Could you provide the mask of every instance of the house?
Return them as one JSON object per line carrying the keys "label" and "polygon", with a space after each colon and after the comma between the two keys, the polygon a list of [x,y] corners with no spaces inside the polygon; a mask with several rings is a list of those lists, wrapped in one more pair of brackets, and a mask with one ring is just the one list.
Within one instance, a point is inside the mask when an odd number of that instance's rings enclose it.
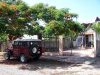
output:
{"label": "house", "polygon": [[[92,23],[85,24],[84,22],[84,24],[86,28],[84,31],[85,32],[83,32],[78,36],[77,41],[78,45],[80,45],[82,49],[83,48],[87,48],[91,49],[92,48],[94,50],[95,56],[100,56],[100,34],[95,31],[95,30],[91,28],[92,24]],[[100,22],[100,18],[98,16],[95,21],[96,22]]]}

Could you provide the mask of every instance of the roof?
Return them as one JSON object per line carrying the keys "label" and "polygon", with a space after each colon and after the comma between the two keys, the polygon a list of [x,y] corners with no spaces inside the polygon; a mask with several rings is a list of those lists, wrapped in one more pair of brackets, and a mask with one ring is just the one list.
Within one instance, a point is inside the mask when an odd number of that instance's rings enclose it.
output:
{"label": "roof", "polygon": [[[85,28],[89,28],[93,25],[94,21],[93,23],[83,23],[81,24],[85,26]],[[100,22],[100,18],[98,17],[96,17],[95,22]]]}
{"label": "roof", "polygon": [[92,23],[83,23],[81,24],[85,26],[85,28],[87,28],[92,26]]}
{"label": "roof", "polygon": [[100,18],[98,17],[97,16],[95,22],[96,22],[100,21]]}
{"label": "roof", "polygon": [[87,28],[84,33],[85,35],[94,34],[95,32],[96,31],[91,28]]}
{"label": "roof", "polygon": [[16,41],[42,41],[38,39],[15,39],[17,40],[13,40]]}

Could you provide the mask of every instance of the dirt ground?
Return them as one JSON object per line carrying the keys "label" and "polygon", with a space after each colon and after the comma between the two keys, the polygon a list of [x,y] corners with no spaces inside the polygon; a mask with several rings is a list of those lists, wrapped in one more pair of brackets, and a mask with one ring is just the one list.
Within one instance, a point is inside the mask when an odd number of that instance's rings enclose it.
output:
{"label": "dirt ground", "polygon": [[22,64],[18,61],[14,59],[10,60],[11,61],[4,60],[2,56],[0,56],[0,75],[100,75],[100,58],[98,57],[99,58],[92,56],[92,52],[90,50],[78,51],[78,50],[72,53],[74,54],[70,56],[70,55],[59,56],[55,55],[53,57],[52,53],[51,55],[44,54],[40,59],[41,60],[35,61],[31,60],[27,63],[26,64]]}

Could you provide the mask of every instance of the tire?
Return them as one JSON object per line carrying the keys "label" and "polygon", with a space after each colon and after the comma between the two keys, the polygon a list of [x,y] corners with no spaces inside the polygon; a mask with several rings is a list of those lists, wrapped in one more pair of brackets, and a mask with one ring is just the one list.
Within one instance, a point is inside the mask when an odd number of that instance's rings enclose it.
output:
{"label": "tire", "polygon": [[39,59],[41,55],[38,55],[32,59],[36,60],[40,60]]}
{"label": "tire", "polygon": [[32,56],[36,55],[38,51],[38,46],[36,45],[32,45],[34,46],[30,46],[29,49],[30,52]]}
{"label": "tire", "polygon": [[[33,59],[34,60],[38,60],[42,54],[41,51],[39,51],[39,48],[37,45],[33,45],[35,46],[31,46],[30,49]],[[39,53],[37,52],[41,52]]]}
{"label": "tire", "polygon": [[27,61],[27,57],[23,54],[21,54],[20,57],[20,62],[22,63],[26,63]]}
{"label": "tire", "polygon": [[9,52],[8,52],[4,54],[4,59],[6,60],[10,60],[11,57]]}
{"label": "tire", "polygon": [[38,48],[37,47],[33,47],[31,51],[32,51],[32,54],[36,54],[38,50]]}

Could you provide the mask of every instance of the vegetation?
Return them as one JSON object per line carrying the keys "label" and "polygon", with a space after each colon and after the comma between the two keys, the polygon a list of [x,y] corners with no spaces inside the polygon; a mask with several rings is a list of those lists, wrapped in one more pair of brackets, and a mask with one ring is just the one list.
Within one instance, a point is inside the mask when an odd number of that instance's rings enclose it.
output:
{"label": "vegetation", "polygon": [[100,33],[100,22],[97,22],[93,24],[92,27],[97,33]]}
{"label": "vegetation", "polygon": [[44,32],[44,36],[53,36],[62,35],[64,32],[63,28],[64,29],[63,23],[59,21],[53,20],[49,22],[46,26]]}
{"label": "vegetation", "polygon": [[[11,41],[12,40],[15,38],[22,36],[25,32],[27,27],[28,27],[28,24],[31,20],[30,14],[28,13],[29,7],[23,2],[19,2],[21,3],[16,2],[16,4],[12,4],[5,2],[0,2],[0,33],[4,33],[8,35]],[[13,38],[12,37],[13,35]]]}
{"label": "vegetation", "polygon": [[[40,36],[42,36],[42,34],[45,36],[51,36],[66,35],[66,36],[72,34],[76,35],[77,33],[81,32],[83,27],[78,23],[74,21],[73,22],[73,18],[77,18],[78,16],[78,15],[74,13],[70,13],[68,8],[58,9],[57,8],[53,6],[49,6],[45,4],[41,3],[35,5],[30,7],[24,2],[20,0],[14,1],[5,0],[1,0],[0,3],[0,34],[4,34],[9,37],[10,40],[12,40],[22,36],[25,34],[33,35],[36,34]],[[38,25],[40,24],[36,21],[40,20],[40,19],[44,21],[46,24],[46,26],[45,27]]]}

